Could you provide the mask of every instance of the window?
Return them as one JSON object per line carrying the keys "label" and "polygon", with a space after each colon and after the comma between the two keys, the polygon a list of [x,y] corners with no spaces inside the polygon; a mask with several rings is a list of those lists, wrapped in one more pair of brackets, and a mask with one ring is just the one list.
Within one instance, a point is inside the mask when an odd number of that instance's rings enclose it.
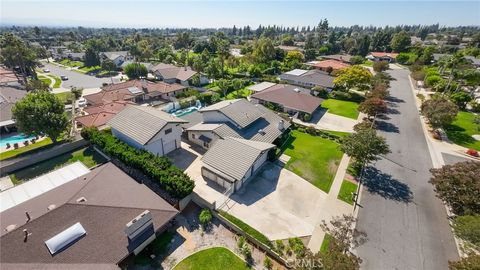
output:
{"label": "window", "polygon": [[192,139],[195,139],[196,138],[195,134],[192,133],[191,135]]}
{"label": "window", "polygon": [[203,143],[203,144],[205,148],[209,148],[209,144],[206,142]]}
{"label": "window", "polygon": [[165,135],[166,135],[172,132],[172,128],[167,129],[165,131]]}

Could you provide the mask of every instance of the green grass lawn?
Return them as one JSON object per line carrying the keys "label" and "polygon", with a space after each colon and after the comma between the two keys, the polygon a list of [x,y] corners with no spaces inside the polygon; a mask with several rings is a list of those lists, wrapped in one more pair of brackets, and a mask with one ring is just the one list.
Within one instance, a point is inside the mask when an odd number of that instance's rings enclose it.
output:
{"label": "green grass lawn", "polygon": [[160,235],[141,252],[134,258],[134,264],[142,266],[150,265],[155,266],[156,260],[150,258],[150,254],[154,254],[157,256],[164,254],[174,235],[170,232],[166,231]]}
{"label": "green grass lawn", "polygon": [[229,93],[228,95],[227,93],[226,99],[231,100],[229,99],[246,98],[248,95],[249,97],[252,93],[252,91],[248,89],[244,88],[237,90]]}
{"label": "green grass lawn", "polygon": [[352,205],[353,205],[352,194],[353,193],[355,193],[357,189],[357,184],[353,183],[352,182],[347,180],[343,180],[339,193],[337,197],[339,199],[343,201]]}
{"label": "green grass lawn", "polygon": [[59,63],[66,66],[72,67],[76,68],[74,67],[83,67],[84,65],[84,63],[80,61],[72,61],[68,59],[64,59],[59,62]]}
{"label": "green grass lawn", "polygon": [[291,134],[292,139],[286,144],[285,154],[291,157],[285,167],[310,182],[317,187],[328,193],[329,191],[341,159],[343,154],[339,149],[339,144],[331,140],[293,130]]}
{"label": "green grass lawn", "polygon": [[94,66],[90,67],[82,66],[84,67],[80,67],[78,70],[82,71],[86,73],[91,72],[100,71],[101,69],[101,67],[99,66]]}
{"label": "green grass lawn", "polygon": [[62,92],[60,93],[56,93],[55,96],[57,96],[64,104],[69,103],[70,105],[72,96],[71,92]]}
{"label": "green grass lawn", "polygon": [[33,150],[52,144],[52,142],[50,138],[46,138],[33,144],[29,144],[28,146],[24,146],[17,149],[15,149],[0,153],[0,160],[3,160],[15,157],[26,153]]}
{"label": "green grass lawn", "polygon": [[253,269],[247,265],[246,262],[241,259],[232,252],[226,248],[222,247],[214,247],[212,248],[206,249],[195,253],[186,258],[176,265],[173,270],[237,270],[242,270]]}
{"label": "green grass lawn", "polygon": [[370,67],[373,67],[373,61],[369,60],[367,60],[363,63],[362,64],[362,65]]}
{"label": "green grass lawn", "polygon": [[38,78],[39,80],[48,85],[49,85],[53,82],[52,81],[49,77],[41,76],[39,74]]}
{"label": "green grass lawn", "polygon": [[22,182],[36,177],[68,164],[78,161],[80,161],[86,166],[90,168],[102,163],[106,162],[105,158],[102,156],[91,147],[87,147],[75,151],[58,156],[25,168],[14,172],[15,173],[10,174],[10,178],[17,184]]}
{"label": "green grass lawn", "polygon": [[323,101],[321,105],[324,108],[328,109],[328,112],[334,114],[354,119],[356,120],[358,117],[359,113],[358,108],[359,104],[355,102],[350,101],[346,101],[334,99],[328,99],[324,101]]}
{"label": "green grass lawn", "polygon": [[329,234],[325,234],[324,238],[322,242],[321,249],[320,247],[320,252],[323,254],[327,252],[329,247],[330,241],[332,240],[332,236]]}
{"label": "green grass lawn", "polygon": [[455,143],[462,146],[480,151],[480,141],[475,140],[471,135],[480,134],[480,125],[474,123],[475,116],[476,115],[470,112],[460,111],[457,116],[456,120],[451,124],[445,128],[448,138]]}

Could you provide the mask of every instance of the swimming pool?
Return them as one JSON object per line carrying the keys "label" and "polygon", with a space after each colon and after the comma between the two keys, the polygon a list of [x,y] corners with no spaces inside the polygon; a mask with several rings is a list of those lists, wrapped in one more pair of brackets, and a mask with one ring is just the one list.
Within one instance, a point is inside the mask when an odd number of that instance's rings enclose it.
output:
{"label": "swimming pool", "polygon": [[177,116],[175,117],[179,117],[187,115],[193,112],[198,111],[198,108],[196,107],[190,107],[180,110],[178,110],[172,113],[172,115]]}
{"label": "swimming pool", "polygon": [[14,144],[17,143],[18,143],[20,147],[21,144],[22,146],[24,141],[33,139],[36,136],[27,136],[24,134],[15,134],[17,135],[3,136],[5,135],[0,136],[0,147],[4,147],[8,142],[12,148]]}

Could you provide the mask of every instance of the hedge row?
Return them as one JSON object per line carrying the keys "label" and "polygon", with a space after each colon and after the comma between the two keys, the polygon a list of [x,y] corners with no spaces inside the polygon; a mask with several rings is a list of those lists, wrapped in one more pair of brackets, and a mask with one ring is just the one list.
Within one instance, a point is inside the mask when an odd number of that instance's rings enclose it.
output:
{"label": "hedge row", "polygon": [[180,169],[174,166],[168,158],[164,157],[159,157],[145,150],[137,149],[126,144],[114,137],[111,133],[99,130],[95,128],[84,128],[81,133],[82,137],[98,147],[107,154],[121,161],[125,164],[131,167],[139,170],[149,177],[158,182],[161,188],[174,197],[180,199],[188,195],[193,191],[194,185],[194,181]]}
{"label": "hedge row", "polygon": [[271,241],[266,236],[250,226],[234,216],[224,211],[220,211],[219,214],[234,224],[247,234],[256,239],[260,242],[273,249],[273,245]]}

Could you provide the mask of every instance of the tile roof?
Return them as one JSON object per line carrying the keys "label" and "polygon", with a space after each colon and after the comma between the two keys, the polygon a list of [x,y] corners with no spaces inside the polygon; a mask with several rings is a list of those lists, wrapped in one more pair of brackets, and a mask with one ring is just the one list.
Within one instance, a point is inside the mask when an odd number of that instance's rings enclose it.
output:
{"label": "tile roof", "polygon": [[312,61],[308,63],[306,63],[316,68],[320,68],[325,69],[329,67],[330,67],[334,70],[337,70],[345,68],[351,66],[348,64],[340,61],[329,59],[328,60],[318,61]]}
{"label": "tile roof", "polygon": [[12,114],[11,110],[16,102],[22,99],[27,93],[27,91],[13,87],[7,86],[0,86],[0,122],[12,120]]}
{"label": "tile roof", "polygon": [[202,158],[203,163],[227,175],[237,181],[243,178],[250,168],[263,152],[275,147],[273,144],[259,142],[255,142],[247,140],[227,137],[227,138],[218,140],[205,154]]}
{"label": "tile roof", "polygon": [[5,68],[4,67],[0,67],[0,84],[12,82],[18,82],[19,80],[19,79],[13,71]]}
{"label": "tile roof", "polygon": [[107,123],[108,125],[134,140],[142,145],[147,144],[163,127],[169,123],[186,123],[187,121],[152,107],[128,105],[127,107],[120,112]]}
{"label": "tile roof", "polygon": [[304,92],[309,91],[303,88],[303,92],[299,87],[285,84],[277,84],[277,85],[255,94],[250,97],[253,98],[282,105],[286,108],[308,113],[313,113],[320,105],[323,99],[313,96]]}
{"label": "tile roof", "polygon": [[[102,91],[100,92],[84,96],[84,98],[92,104],[100,104],[109,103],[113,101],[130,99],[137,96],[154,92],[167,93],[173,92],[185,89],[186,87],[179,84],[169,84],[162,82],[154,82],[138,80],[131,80],[125,82],[114,84],[110,84],[106,86],[102,87]],[[137,93],[132,93],[129,89],[135,88],[135,87],[142,91]]]}
{"label": "tile roof", "polygon": [[207,107],[201,109],[200,112],[217,111],[223,114],[228,118],[236,125],[237,125],[241,128],[245,127],[252,123],[265,114],[251,103],[244,99],[235,99],[233,100],[226,100]]}
{"label": "tile roof", "polygon": [[89,127],[101,127],[107,124],[108,121],[113,118],[116,114],[116,112],[106,111],[102,111],[78,117],[77,116],[74,120],[82,124],[82,126]]}
{"label": "tile roof", "polygon": [[[155,231],[161,228],[177,215],[178,211],[143,184],[137,182],[111,163],[107,163],[85,175],[12,208],[0,213],[0,221],[4,235],[0,239],[1,250],[0,257],[0,263],[64,264],[116,264],[130,254],[132,247],[124,231],[126,224],[145,210],[149,210],[152,214]],[[44,243],[48,239],[69,227],[77,222],[81,223],[87,234],[69,247],[53,256],[49,252]],[[18,224],[17,228],[9,232],[4,232],[3,228],[11,224]],[[31,235],[25,243],[23,229],[27,229]],[[31,218],[30,222],[25,223],[25,211],[29,212]],[[83,202],[76,202],[79,197],[83,197],[87,200]],[[55,208],[51,210],[46,209],[53,204]]]}
{"label": "tile roof", "polygon": [[189,67],[178,67],[173,65],[161,63],[151,68],[152,71],[160,75],[165,79],[177,79],[182,81],[186,81],[188,80],[197,73],[197,72],[193,70]]}

